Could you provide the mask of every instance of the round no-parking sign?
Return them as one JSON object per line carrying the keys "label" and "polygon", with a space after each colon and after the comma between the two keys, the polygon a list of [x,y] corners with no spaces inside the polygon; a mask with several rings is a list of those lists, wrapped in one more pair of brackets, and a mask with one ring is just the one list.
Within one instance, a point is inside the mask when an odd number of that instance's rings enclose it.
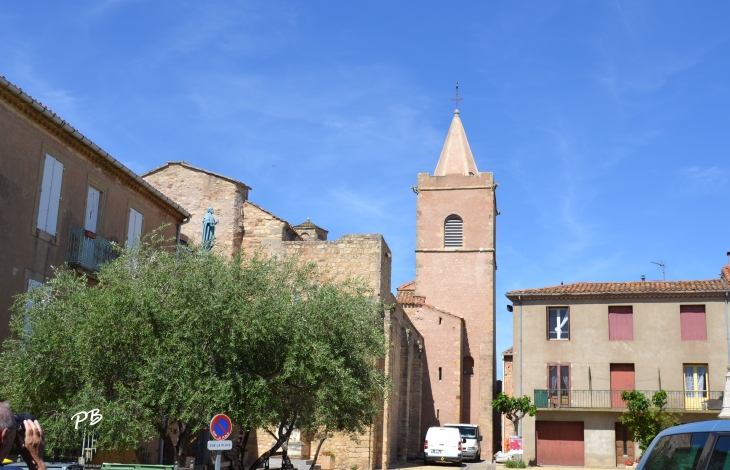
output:
{"label": "round no-parking sign", "polygon": [[223,414],[219,414],[214,416],[210,424],[210,431],[212,436],[217,440],[225,440],[231,433],[232,429],[232,425],[231,421],[227,415]]}

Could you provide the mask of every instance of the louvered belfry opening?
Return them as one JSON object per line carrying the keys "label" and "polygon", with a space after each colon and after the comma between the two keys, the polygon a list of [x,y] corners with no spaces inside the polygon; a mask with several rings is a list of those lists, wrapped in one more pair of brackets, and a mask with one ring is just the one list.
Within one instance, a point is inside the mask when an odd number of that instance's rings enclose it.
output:
{"label": "louvered belfry opening", "polygon": [[451,215],[445,220],[444,229],[444,248],[461,248],[463,245],[463,221],[458,215]]}

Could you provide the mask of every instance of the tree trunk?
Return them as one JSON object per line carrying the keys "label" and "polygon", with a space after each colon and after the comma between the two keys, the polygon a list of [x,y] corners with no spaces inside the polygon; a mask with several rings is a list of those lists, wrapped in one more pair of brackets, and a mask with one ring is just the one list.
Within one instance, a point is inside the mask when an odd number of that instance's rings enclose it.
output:
{"label": "tree trunk", "polygon": [[288,439],[292,431],[293,431],[296,420],[293,420],[292,424],[288,426],[287,430],[284,434],[283,430],[284,428],[284,422],[279,427],[277,435],[278,435],[276,442],[272,448],[267,451],[256,459],[249,468],[249,470],[254,470],[271,455],[276,452]]}
{"label": "tree trunk", "polygon": [[246,448],[250,438],[251,430],[247,430],[245,433],[241,433],[237,436],[235,444],[236,454],[236,460],[240,469],[244,469],[244,462],[246,455]]}
{"label": "tree trunk", "polygon": [[325,430],[323,438],[319,440],[319,444],[318,445],[311,465],[309,470],[314,470],[315,464],[316,466],[318,456],[322,446],[324,442],[327,438],[328,430],[326,427]]}
{"label": "tree trunk", "polygon": [[176,460],[177,458],[178,467],[184,467],[187,454],[191,441],[191,434],[189,426],[180,422],[179,423],[180,429],[181,429],[178,442],[176,449],[177,453]]}

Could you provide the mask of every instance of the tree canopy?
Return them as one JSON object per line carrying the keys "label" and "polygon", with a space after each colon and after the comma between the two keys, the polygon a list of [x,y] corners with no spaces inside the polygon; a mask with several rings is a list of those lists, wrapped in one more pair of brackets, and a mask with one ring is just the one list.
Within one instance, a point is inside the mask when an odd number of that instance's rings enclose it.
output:
{"label": "tree canopy", "polygon": [[513,424],[513,431],[514,435],[517,435],[519,422],[525,415],[534,416],[537,410],[528,396],[518,397],[510,397],[505,394],[500,392],[496,398],[492,402],[492,407],[501,414],[504,414]]}
{"label": "tree canopy", "polygon": [[627,403],[627,409],[619,419],[632,433],[642,452],[646,451],[652,440],[663,430],[680,423],[677,415],[666,411],[667,399],[667,392],[663,390],[654,393],[650,399],[642,392],[633,390],[621,392],[621,398]]}
{"label": "tree canopy", "polygon": [[228,258],[196,246],[172,248],[169,242],[152,234],[131,251],[119,251],[119,258],[102,266],[96,287],[89,287],[86,277],[66,268],[57,269],[53,278],[42,287],[17,297],[11,324],[12,335],[3,344],[0,366],[4,379],[0,392],[17,409],[28,410],[40,418],[47,435],[46,448],[51,452],[78,448],[83,428],[75,429],[71,417],[78,412],[99,408],[103,418],[95,427],[99,449],[136,449],[139,441],[160,435],[172,446],[166,431],[174,421],[181,429],[176,459],[182,464],[189,444],[216,413],[226,413],[244,432],[260,428],[274,429],[278,443],[269,451],[274,452],[294,429],[357,432],[374,422],[388,383],[377,363],[386,353],[383,329],[382,306],[360,280],[330,280],[316,266],[291,259],[262,256]]}

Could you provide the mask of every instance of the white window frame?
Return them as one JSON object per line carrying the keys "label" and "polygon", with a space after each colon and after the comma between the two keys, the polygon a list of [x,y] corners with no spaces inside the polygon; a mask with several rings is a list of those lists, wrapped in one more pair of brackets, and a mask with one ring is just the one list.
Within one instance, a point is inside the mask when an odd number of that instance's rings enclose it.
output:
{"label": "white window frame", "polygon": [[[550,341],[570,341],[570,307],[548,307],[547,312],[547,339]],[[555,312],[556,317],[555,328],[551,328],[551,318]],[[563,318],[561,312],[565,312],[565,316]],[[551,336],[555,333],[555,337]]]}

